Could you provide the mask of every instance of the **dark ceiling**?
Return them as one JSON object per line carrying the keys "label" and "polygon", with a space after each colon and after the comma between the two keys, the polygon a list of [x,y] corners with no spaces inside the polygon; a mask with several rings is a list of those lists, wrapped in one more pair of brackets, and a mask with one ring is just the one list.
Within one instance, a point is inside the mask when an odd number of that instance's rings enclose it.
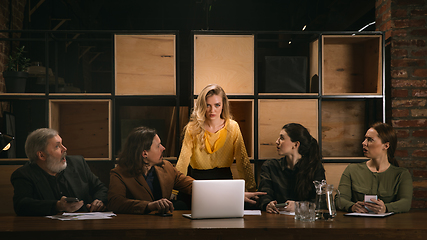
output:
{"label": "dark ceiling", "polygon": [[[303,26],[307,23],[307,31],[356,31],[375,20],[375,0],[150,0],[39,0],[42,4],[32,13],[30,22],[26,21],[28,25],[24,26],[25,29],[42,29],[46,30],[58,27],[58,30],[178,30],[182,31],[197,30],[243,30],[266,31],[274,30],[297,31],[301,30]],[[30,9],[34,9],[39,1],[29,1],[31,4]],[[62,19],[66,19],[65,23],[57,27]],[[375,30],[373,26],[366,30]]]}
{"label": "dark ceiling", "polygon": [[[31,6],[27,6],[26,13],[33,12],[30,16],[25,13],[24,29],[33,30],[91,30],[82,35],[57,32],[51,33],[51,37],[57,39],[60,44],[55,55],[51,50],[50,63],[60,77],[65,77],[65,82],[71,82],[77,87],[87,90],[88,75],[87,70],[92,72],[91,78],[93,83],[105,87],[98,92],[111,92],[111,84],[105,84],[105,79],[110,79],[113,71],[112,60],[111,36],[107,32],[125,30],[129,32],[149,30],[179,30],[179,76],[181,84],[182,102],[190,104],[191,99],[184,96],[190,96],[191,64],[191,30],[260,31],[301,31],[303,26],[307,24],[307,31],[356,31],[375,20],[375,0],[190,0],[37,0],[31,0]],[[288,55],[292,56],[305,55],[308,50],[307,44],[299,46],[294,38],[295,44],[290,45],[271,42],[266,42],[258,45],[258,56],[259,74],[262,75],[262,57],[269,55]],[[46,49],[36,43],[26,43],[31,60],[41,62],[46,65],[47,60],[44,53]],[[96,42],[86,40],[97,37],[103,38]],[[374,25],[364,30],[376,30]],[[35,37],[37,33],[30,33],[29,38]],[[283,38],[292,37],[281,34]],[[69,45],[71,37],[74,44]],[[110,30],[105,32],[92,30]]]}

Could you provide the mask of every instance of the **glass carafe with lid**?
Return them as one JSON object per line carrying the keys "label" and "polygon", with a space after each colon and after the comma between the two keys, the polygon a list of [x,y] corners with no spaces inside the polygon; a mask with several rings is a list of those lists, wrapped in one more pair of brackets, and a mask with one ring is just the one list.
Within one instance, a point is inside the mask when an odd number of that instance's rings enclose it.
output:
{"label": "glass carafe with lid", "polygon": [[327,184],[325,179],[321,181],[313,181],[314,184],[316,189],[316,202],[315,200],[316,205],[315,212],[316,216],[316,220],[327,220],[332,221],[333,219],[336,215],[336,210],[334,196],[334,190],[338,196],[339,199],[339,191],[333,188],[335,187],[331,184]]}

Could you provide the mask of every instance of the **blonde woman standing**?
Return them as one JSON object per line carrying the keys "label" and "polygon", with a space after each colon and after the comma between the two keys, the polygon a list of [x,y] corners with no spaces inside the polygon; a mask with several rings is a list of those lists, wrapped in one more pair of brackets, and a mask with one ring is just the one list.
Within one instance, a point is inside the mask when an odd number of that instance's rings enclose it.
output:
{"label": "blonde woman standing", "polygon": [[255,191],[256,187],[253,171],[251,167],[241,132],[238,123],[232,119],[229,106],[229,102],[225,92],[219,85],[214,84],[210,84],[203,89],[199,95],[190,118],[189,122],[184,129],[184,138],[180,155],[176,167],[182,173],[187,174],[188,165],[192,166],[188,175],[196,179],[234,179],[230,168],[235,158],[239,176],[234,176],[234,178],[244,179],[246,183],[246,189],[249,191]]}

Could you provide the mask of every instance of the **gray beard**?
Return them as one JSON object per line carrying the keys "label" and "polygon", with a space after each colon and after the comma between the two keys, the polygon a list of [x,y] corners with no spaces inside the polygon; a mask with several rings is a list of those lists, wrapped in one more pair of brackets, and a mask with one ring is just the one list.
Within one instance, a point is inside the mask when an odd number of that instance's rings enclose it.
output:
{"label": "gray beard", "polygon": [[58,173],[64,170],[67,166],[67,162],[66,162],[63,164],[59,162],[56,162],[49,154],[47,157],[47,161],[46,166],[48,170],[54,173]]}

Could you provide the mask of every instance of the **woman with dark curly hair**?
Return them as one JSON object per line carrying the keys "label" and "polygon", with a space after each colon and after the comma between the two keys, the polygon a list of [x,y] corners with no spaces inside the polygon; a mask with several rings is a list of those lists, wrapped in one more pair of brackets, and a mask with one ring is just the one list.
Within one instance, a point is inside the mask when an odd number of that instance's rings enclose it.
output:
{"label": "woman with dark curly hair", "polygon": [[[325,171],[321,162],[317,140],[313,138],[305,127],[297,123],[289,123],[283,127],[276,142],[278,154],[283,157],[280,159],[267,160],[261,168],[260,178],[260,182],[258,191],[266,192],[268,194],[260,197],[260,208],[270,213],[279,213],[279,210],[294,211],[295,205],[295,201],[314,201],[316,194],[313,182],[315,180],[320,181],[325,179]],[[282,208],[275,207],[279,203],[285,203],[288,205]]]}

